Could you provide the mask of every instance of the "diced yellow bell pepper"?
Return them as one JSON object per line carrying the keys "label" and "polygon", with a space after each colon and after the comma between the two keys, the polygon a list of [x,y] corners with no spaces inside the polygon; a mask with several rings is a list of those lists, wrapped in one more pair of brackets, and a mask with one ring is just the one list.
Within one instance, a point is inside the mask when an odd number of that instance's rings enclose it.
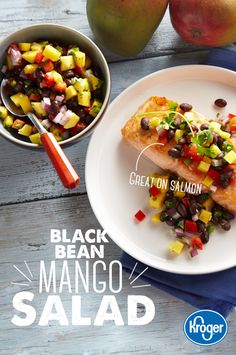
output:
{"label": "diced yellow bell pepper", "polygon": [[18,130],[18,134],[29,137],[31,135],[33,127],[31,125],[27,124],[26,123],[23,127]]}
{"label": "diced yellow bell pepper", "polygon": [[230,138],[231,136],[231,134],[227,132],[221,130],[219,133],[222,138],[226,140]]}
{"label": "diced yellow bell pepper", "polygon": [[77,96],[77,92],[75,88],[73,87],[75,86],[70,85],[72,86],[67,87],[65,92],[66,96],[66,100],[69,100],[74,97]]}
{"label": "diced yellow bell pepper", "polygon": [[41,116],[45,116],[46,115],[46,111],[45,111],[41,102],[31,102],[31,106],[32,104],[33,109],[37,115]]}
{"label": "diced yellow bell pepper", "polygon": [[72,69],[76,68],[75,67],[74,59],[72,55],[67,55],[69,56],[62,56],[60,59],[61,65],[60,67],[61,71],[66,71]]}
{"label": "diced yellow bell pepper", "polygon": [[3,126],[6,128],[11,128],[13,124],[14,120],[12,116],[11,115],[7,115],[3,122]]}
{"label": "diced yellow bell pepper", "polygon": [[162,192],[160,192],[156,197],[150,196],[149,200],[150,206],[150,207],[154,209],[161,210],[163,207],[164,202],[166,193]]}
{"label": "diced yellow bell pepper", "polygon": [[203,185],[207,187],[209,187],[213,184],[214,180],[208,176],[206,176],[203,181]]}
{"label": "diced yellow bell pepper", "polygon": [[202,172],[205,173],[207,173],[210,167],[210,164],[203,161],[201,161],[198,166],[197,169]]}
{"label": "diced yellow bell pepper", "polygon": [[33,109],[30,101],[28,97],[29,96],[24,95],[21,99],[20,101],[20,105],[25,114],[33,111]]}
{"label": "diced yellow bell pepper", "polygon": [[212,213],[211,212],[204,209],[201,209],[199,216],[199,220],[200,220],[206,224],[210,221],[212,217]]}
{"label": "diced yellow bell pepper", "polygon": [[185,192],[179,191],[177,190],[174,194],[175,196],[182,199],[186,194]]}
{"label": "diced yellow bell pepper", "polygon": [[34,42],[31,44],[31,50],[42,51],[43,47],[40,43]]}
{"label": "diced yellow bell pepper", "polygon": [[72,113],[72,115],[68,122],[64,125],[64,128],[67,129],[73,128],[79,121],[80,119],[80,117],[74,113]]}
{"label": "diced yellow bell pepper", "polygon": [[205,156],[203,157],[203,161],[209,164],[211,164],[212,161],[209,157]]}
{"label": "diced yellow bell pepper", "polygon": [[83,68],[85,66],[86,60],[86,56],[84,52],[78,51],[77,51],[74,56],[74,59],[76,66]]}
{"label": "diced yellow bell pepper", "polygon": [[90,91],[90,89],[89,82],[87,78],[78,78],[75,82],[73,86],[74,86],[77,91],[81,93],[81,92],[86,91]]}
{"label": "diced yellow bell pepper", "polygon": [[7,109],[3,106],[0,106],[0,117],[1,119],[5,119],[7,117],[8,113]]}
{"label": "diced yellow bell pepper", "polygon": [[177,240],[177,241],[172,242],[169,246],[168,249],[172,252],[178,255],[180,255],[183,250],[184,246],[184,242],[183,244],[182,242]]}
{"label": "diced yellow bell pepper", "polygon": [[57,50],[57,49],[50,45],[46,45],[46,47],[44,49],[43,54],[45,57],[46,58],[52,60],[54,62],[58,61],[59,60],[61,56],[61,52]]}
{"label": "diced yellow bell pepper", "polygon": [[40,134],[39,133],[35,133],[35,134],[29,136],[29,138],[31,142],[32,143],[37,144],[41,144]]}
{"label": "diced yellow bell pepper", "polygon": [[31,74],[38,68],[38,64],[29,64],[25,66],[24,69],[23,68],[25,74]]}
{"label": "diced yellow bell pepper", "polygon": [[231,151],[227,153],[224,157],[224,161],[225,159],[229,164],[233,164],[236,163],[236,154],[232,149]]}
{"label": "diced yellow bell pepper", "polygon": [[46,74],[50,76],[51,75],[53,79],[56,83],[63,82],[63,79],[61,74],[54,70],[51,71]]}
{"label": "diced yellow bell pepper", "polygon": [[19,43],[19,49],[24,52],[27,51],[29,51],[31,47],[31,43],[29,43],[23,42],[25,43],[21,42],[23,43]]}
{"label": "diced yellow bell pepper", "polygon": [[202,205],[206,210],[211,211],[212,208],[214,204],[214,202],[212,198],[209,198],[205,201],[204,201]]}
{"label": "diced yellow bell pepper", "polygon": [[220,149],[216,144],[212,144],[210,147],[210,154],[211,158],[216,158],[220,153],[221,155],[221,151]]}
{"label": "diced yellow bell pepper", "polygon": [[159,223],[161,221],[160,218],[160,213],[155,213],[157,214],[153,214],[151,218],[151,221],[154,223]]}
{"label": "diced yellow bell pepper", "polygon": [[175,135],[174,138],[177,143],[182,137],[184,133],[184,130],[178,129],[175,131]]}
{"label": "diced yellow bell pepper", "polygon": [[99,100],[98,99],[94,99],[92,106],[89,113],[91,116],[96,117],[96,116],[99,112],[100,111],[102,106],[102,102]]}
{"label": "diced yellow bell pepper", "polygon": [[31,63],[31,64],[35,62],[35,60],[37,53],[40,53],[37,51],[27,51],[25,52],[24,52],[22,56],[27,62]]}
{"label": "diced yellow bell pepper", "polygon": [[149,123],[150,127],[157,127],[160,123],[161,120],[160,117],[153,116],[155,117],[150,118]]}
{"label": "diced yellow bell pepper", "polygon": [[14,104],[18,107],[20,107],[20,103],[21,99],[25,96],[24,95],[23,93],[18,93],[16,94],[15,94],[10,97]]}
{"label": "diced yellow bell pepper", "polygon": [[229,122],[229,125],[232,126],[236,125],[236,115],[235,117],[231,118]]}
{"label": "diced yellow bell pepper", "polygon": [[94,90],[99,89],[102,85],[103,81],[95,76],[94,74],[90,74],[88,78],[90,85],[91,90]]}
{"label": "diced yellow bell pepper", "polygon": [[78,93],[78,104],[86,107],[90,107],[91,93],[90,91],[84,91],[80,93]]}

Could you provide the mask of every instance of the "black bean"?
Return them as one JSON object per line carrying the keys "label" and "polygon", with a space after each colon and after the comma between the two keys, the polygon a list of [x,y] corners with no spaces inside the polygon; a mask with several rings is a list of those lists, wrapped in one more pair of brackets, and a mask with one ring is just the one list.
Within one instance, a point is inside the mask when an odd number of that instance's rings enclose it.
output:
{"label": "black bean", "polygon": [[64,73],[64,77],[69,79],[74,77],[75,75],[74,71],[72,70],[68,70]]}
{"label": "black bean", "polygon": [[182,121],[180,117],[176,117],[174,123],[177,129],[178,127],[179,129],[180,124],[181,126]]}
{"label": "black bean", "polygon": [[64,81],[68,87],[69,86],[71,85],[71,84],[69,79],[65,78]]}
{"label": "black bean", "polygon": [[180,109],[185,112],[187,112],[191,110],[193,109],[191,108],[193,108],[191,104],[186,103],[182,103],[181,105],[180,103]]}
{"label": "black bean", "polygon": [[169,217],[168,213],[166,211],[162,211],[160,215],[160,220],[163,222],[165,222]]}
{"label": "black bean", "polygon": [[187,210],[184,204],[180,202],[177,207],[177,211],[182,217],[186,217],[188,213],[187,214]]}
{"label": "black bean", "polygon": [[143,117],[141,120],[141,128],[144,130],[149,130],[150,126],[149,125],[149,120],[147,118]]}
{"label": "black bean", "polygon": [[222,220],[221,223],[220,223],[223,230],[228,231],[231,229],[231,226],[229,222],[225,220]]}
{"label": "black bean", "polygon": [[196,214],[198,211],[196,204],[191,204],[189,208],[189,210],[191,214],[192,215]]}
{"label": "black bean", "polygon": [[173,147],[171,148],[170,148],[168,152],[169,156],[170,156],[174,158],[178,158],[182,155],[181,154],[180,150]]}
{"label": "black bean", "polygon": [[215,100],[215,102],[214,102],[216,106],[222,108],[226,106],[227,105],[227,101],[224,99],[220,98],[220,99]]}
{"label": "black bean", "polygon": [[197,228],[199,233],[201,233],[205,230],[205,226],[204,223],[203,223],[199,221],[197,221]]}
{"label": "black bean", "polygon": [[223,218],[228,221],[234,219],[234,215],[230,212],[226,210],[224,211],[223,212]]}
{"label": "black bean", "polygon": [[178,143],[182,145],[186,144],[187,142],[186,138],[182,137],[184,138],[179,139]]}
{"label": "black bean", "polygon": [[196,197],[197,202],[202,203],[206,201],[209,197],[209,194],[207,193],[202,193],[204,194],[199,194],[201,195],[197,196]]}
{"label": "black bean", "polygon": [[173,218],[170,218],[166,220],[166,223],[170,226],[174,226],[175,222]]}
{"label": "black bean", "polygon": [[166,197],[168,199],[169,199],[173,198],[174,194],[174,192],[170,190],[168,192],[167,190]]}
{"label": "black bean", "polygon": [[172,199],[166,199],[164,203],[167,209],[170,209],[175,206],[175,201]]}
{"label": "black bean", "polygon": [[58,114],[60,110],[60,105],[58,101],[56,100],[52,102],[51,107],[52,107],[53,113]]}
{"label": "black bean", "polygon": [[210,127],[206,124],[201,124],[200,129],[202,130],[206,130]]}
{"label": "black bean", "polygon": [[209,240],[209,231],[208,233],[205,229],[200,235],[201,240],[203,244],[206,244]]}
{"label": "black bean", "polygon": [[175,131],[171,129],[169,130],[168,131],[167,136],[168,140],[170,140],[174,137],[175,133]]}

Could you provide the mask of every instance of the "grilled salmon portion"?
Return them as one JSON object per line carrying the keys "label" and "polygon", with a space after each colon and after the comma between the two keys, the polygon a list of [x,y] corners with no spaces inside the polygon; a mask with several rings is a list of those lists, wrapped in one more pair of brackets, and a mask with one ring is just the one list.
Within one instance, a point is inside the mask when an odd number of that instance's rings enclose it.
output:
{"label": "grilled salmon portion", "polygon": [[[150,127],[146,130],[141,127],[141,119],[146,115],[149,119],[156,116],[156,112],[158,111],[158,118],[166,116],[166,111],[170,111],[169,103],[172,102],[164,97],[153,96],[151,97],[139,107],[137,111],[126,123],[121,132],[125,141],[140,152],[145,148],[152,145],[142,153],[159,167],[165,170],[168,170],[177,174],[188,182],[193,183],[202,184],[207,174],[198,170],[199,161],[193,161],[191,165],[186,165],[183,161],[183,159],[177,159],[169,155],[168,150],[178,143],[172,138],[163,144],[158,131],[158,127]],[[227,188],[218,186],[215,191],[203,185],[203,190],[206,191],[212,190],[212,198],[221,205],[236,214],[236,180],[232,178],[232,181]],[[199,126],[203,123],[207,123],[208,119],[201,114],[193,110],[189,110],[193,115],[194,125]],[[176,109],[177,112],[184,114],[179,105]],[[231,168],[236,166],[231,164]],[[159,112],[163,110],[163,114]],[[235,146],[234,149],[236,151]]]}

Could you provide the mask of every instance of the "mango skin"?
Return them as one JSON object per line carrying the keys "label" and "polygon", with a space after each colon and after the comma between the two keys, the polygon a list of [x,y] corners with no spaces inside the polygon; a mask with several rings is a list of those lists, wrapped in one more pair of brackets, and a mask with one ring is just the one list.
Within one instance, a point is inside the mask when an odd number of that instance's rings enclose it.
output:
{"label": "mango skin", "polygon": [[105,47],[118,54],[129,57],[138,54],[145,46],[159,25],[165,13],[168,4],[168,0],[87,0],[87,15],[90,27],[98,41]]}
{"label": "mango skin", "polygon": [[236,41],[236,0],[231,0],[170,0],[169,5],[170,15],[172,24],[178,34],[187,42],[197,45],[212,47],[224,46],[233,42]]}

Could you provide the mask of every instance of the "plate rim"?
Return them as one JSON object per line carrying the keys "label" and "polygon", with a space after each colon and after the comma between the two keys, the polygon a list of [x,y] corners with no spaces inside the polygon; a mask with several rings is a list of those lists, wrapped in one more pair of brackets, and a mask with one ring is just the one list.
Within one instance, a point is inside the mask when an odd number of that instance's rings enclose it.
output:
{"label": "plate rim", "polygon": [[[85,166],[85,182],[87,194],[92,210],[100,225],[106,230],[107,234],[116,245],[124,252],[128,254],[139,261],[155,269],[175,274],[186,275],[199,275],[210,274],[218,272],[229,269],[236,266],[236,261],[229,263],[224,266],[220,265],[219,267],[216,266],[212,267],[208,270],[199,271],[189,270],[184,269],[184,266],[181,266],[181,270],[175,271],[176,270],[171,270],[163,265],[157,267],[152,261],[143,260],[142,255],[135,255],[132,250],[126,251],[122,242],[121,244],[118,238],[112,236],[113,233],[104,226],[101,216],[92,197],[92,195],[88,181],[89,181],[89,158],[92,152],[92,147],[94,138],[99,132],[103,124],[104,118],[103,117],[97,126],[92,135],[89,142],[87,151],[86,155]],[[224,68],[212,65],[196,64],[189,64],[185,65],[180,65],[162,69],[158,70],[147,75],[139,79],[130,85],[112,100],[107,109],[104,116],[109,115],[113,108],[120,99],[127,95],[127,92],[131,91],[137,85],[146,80],[150,77],[157,75],[160,73],[165,73],[178,70],[183,70],[187,68],[195,70],[210,70],[218,72],[226,72],[235,76],[236,76],[236,72],[229,69]]]}

